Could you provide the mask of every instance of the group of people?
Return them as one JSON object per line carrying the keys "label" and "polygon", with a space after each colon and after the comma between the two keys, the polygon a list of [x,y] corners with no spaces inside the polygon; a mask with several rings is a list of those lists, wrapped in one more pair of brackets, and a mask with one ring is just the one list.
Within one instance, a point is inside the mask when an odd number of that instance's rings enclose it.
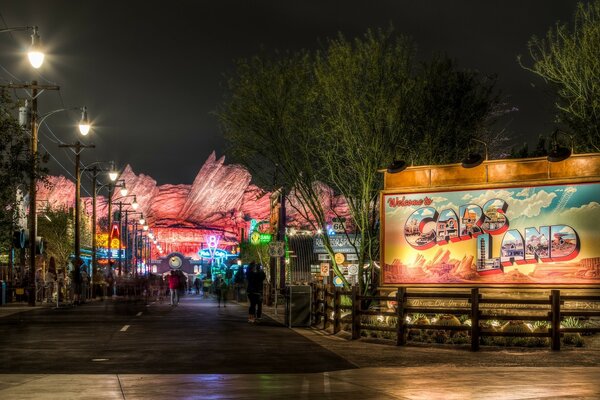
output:
{"label": "group of people", "polygon": [[[252,261],[248,266],[245,276],[246,284],[246,291],[249,302],[249,308],[248,323],[255,323],[259,321],[262,315],[263,290],[264,282],[266,279],[266,275],[261,266]],[[182,272],[177,270],[172,270],[168,277],[168,283],[170,295],[170,303],[172,307],[179,303],[179,292],[183,283],[186,279]],[[226,281],[223,277],[219,276],[213,283],[214,294],[216,294],[218,307],[222,304],[225,308],[228,294],[228,285]],[[206,294],[207,288],[202,280],[197,277],[194,281],[194,286],[197,296],[202,293]]]}

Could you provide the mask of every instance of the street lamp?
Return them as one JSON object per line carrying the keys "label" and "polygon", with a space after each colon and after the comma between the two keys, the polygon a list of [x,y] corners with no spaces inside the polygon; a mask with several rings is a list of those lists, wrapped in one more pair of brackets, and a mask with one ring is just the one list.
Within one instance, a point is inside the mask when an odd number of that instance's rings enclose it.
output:
{"label": "street lamp", "polygon": [[96,204],[98,191],[102,189],[106,184],[97,189],[97,180],[99,172],[107,172],[111,182],[117,179],[118,173],[113,178],[114,164],[111,160],[110,164],[110,168],[99,168],[98,165],[107,162],[95,162],[88,165],[83,168],[82,173],[87,169],[91,171],[92,175],[92,279],[92,285],[93,283],[97,268],[97,243],[96,236],[97,232],[96,229],[97,223]]}
{"label": "street lamp", "polygon": [[[78,279],[79,281],[81,252],[80,239],[80,221],[81,213],[80,209],[81,197],[80,193],[81,185],[81,178],[80,157],[82,149],[91,148],[95,148],[95,145],[85,145],[78,141],[74,144],[59,144],[59,147],[64,148],[74,148],[75,156],[75,176],[76,180],[75,201],[75,241],[74,239],[75,257],[73,275],[76,290],[79,290]],[[82,126],[80,123],[80,133],[85,136],[89,131],[89,123],[87,126],[86,130],[82,130]],[[84,106],[82,110],[87,110]]]}
{"label": "street lamp", "polygon": [[86,136],[89,132],[91,127],[87,112],[87,107],[83,106],[85,107],[82,107],[82,114],[79,126],[80,133],[84,136]]}
{"label": "street lamp", "polygon": [[[487,143],[481,140],[474,138],[470,138],[468,144],[467,157],[461,161],[461,166],[464,168],[473,168],[478,166],[482,164],[483,162],[488,160],[488,148]],[[484,145],[485,157],[478,153],[471,153],[471,142],[476,142]]]}
{"label": "street lamp", "polygon": [[[119,275],[123,274],[122,273],[122,251],[123,253],[122,244],[122,240],[124,236],[123,233],[123,218],[122,220],[123,206],[125,205],[129,205],[133,206],[132,203],[124,203],[121,201],[115,204],[119,204],[119,236],[120,234],[119,243]],[[134,201],[136,205],[134,208],[134,212],[138,205],[135,195],[128,195],[126,194],[121,197],[115,200],[121,200],[127,197],[134,197]],[[128,210],[125,210],[126,214],[125,225],[127,230],[128,221],[127,219],[128,217]],[[123,193],[123,190],[120,191]]]}
{"label": "street lamp", "polygon": [[0,29],[0,33],[5,33],[17,31],[32,31],[32,36],[31,34],[32,41],[27,54],[31,65],[36,69],[40,68],[44,61],[45,55],[41,46],[41,42],[37,26],[22,26],[24,27],[19,27]]}
{"label": "street lamp", "polygon": [[[547,160],[550,162],[557,162],[564,161],[572,155],[574,151],[574,136],[556,128],[552,135],[552,147],[547,156]],[[558,140],[558,135],[561,134],[569,138],[570,142],[570,148],[560,144]]]}

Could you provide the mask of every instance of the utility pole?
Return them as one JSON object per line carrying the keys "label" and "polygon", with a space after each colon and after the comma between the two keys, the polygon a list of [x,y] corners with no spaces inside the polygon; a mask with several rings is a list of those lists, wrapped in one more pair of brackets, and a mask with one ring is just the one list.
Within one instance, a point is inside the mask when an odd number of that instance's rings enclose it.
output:
{"label": "utility pole", "polygon": [[59,147],[64,148],[75,148],[75,173],[76,179],[75,202],[75,238],[74,242],[75,258],[73,265],[74,265],[73,276],[75,284],[74,286],[80,290],[80,286],[78,284],[80,276],[81,257],[80,234],[80,191],[81,183],[80,160],[81,151],[86,148],[95,148],[95,145],[84,145],[78,141],[74,144],[60,144]]}
{"label": "utility pole", "polygon": [[31,90],[31,98],[32,102],[31,115],[31,143],[30,141],[31,170],[29,194],[29,214],[28,218],[29,232],[29,250],[30,254],[29,267],[28,305],[35,306],[36,302],[35,295],[36,288],[35,284],[36,262],[37,215],[36,204],[36,189],[38,170],[38,152],[37,148],[38,140],[38,124],[37,120],[38,106],[37,97],[46,90],[60,90],[59,86],[53,85],[38,85],[38,82],[34,80],[29,84],[15,84],[1,85],[2,88],[19,89],[27,89]]}
{"label": "utility pole", "polygon": [[[92,177],[92,279],[91,277],[92,288],[94,284],[94,278],[96,274],[97,266],[97,257],[96,226],[97,222],[96,205],[97,200],[96,195],[97,178],[99,171],[98,166],[91,167]],[[92,293],[96,292],[92,289]],[[93,294],[94,299],[96,294]]]}

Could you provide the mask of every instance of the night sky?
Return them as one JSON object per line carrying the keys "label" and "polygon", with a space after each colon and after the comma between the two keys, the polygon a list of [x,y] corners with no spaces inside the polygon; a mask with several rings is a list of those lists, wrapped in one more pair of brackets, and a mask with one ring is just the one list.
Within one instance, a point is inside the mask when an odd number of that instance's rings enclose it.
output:
{"label": "night sky", "polygon": [[[28,33],[0,34],[0,79],[4,82],[38,80],[42,83],[55,82],[61,86],[60,94],[48,91],[41,96],[39,106],[41,114],[65,106],[87,106],[94,125],[89,141],[97,148],[83,154],[83,163],[113,159],[122,165],[130,163],[136,173],[149,174],[161,184],[190,184],[211,151],[226,155],[226,145],[213,112],[223,99],[225,75],[231,72],[234,60],[254,54],[262,47],[268,50],[291,50],[319,48],[324,39],[340,31],[348,37],[361,36],[368,28],[387,27],[391,22],[398,32],[411,36],[417,44],[420,58],[429,58],[433,52],[444,52],[457,60],[461,66],[499,75],[499,89],[511,105],[519,108],[503,125],[519,144],[527,137],[532,147],[539,133],[548,134],[553,130],[553,99],[547,87],[516,63],[517,54],[526,54],[526,44],[531,35],[544,35],[557,20],[569,21],[577,1],[519,0],[487,1],[429,0],[409,1],[276,1],[134,1],[0,0],[1,26],[38,25],[48,55],[39,73],[33,72],[23,54],[30,41]],[[75,113],[51,116],[47,121],[53,133],[62,141],[72,142],[78,138],[73,125],[80,117]],[[69,172],[73,169],[73,157],[58,147],[45,125],[40,132],[41,142]],[[49,164],[54,175],[68,173],[53,159]]]}

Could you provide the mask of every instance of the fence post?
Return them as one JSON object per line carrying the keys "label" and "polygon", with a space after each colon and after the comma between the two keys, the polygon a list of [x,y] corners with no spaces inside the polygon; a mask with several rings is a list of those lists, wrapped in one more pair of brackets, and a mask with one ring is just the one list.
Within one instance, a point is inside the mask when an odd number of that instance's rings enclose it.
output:
{"label": "fence post", "polygon": [[396,332],[397,336],[396,345],[398,346],[406,344],[406,328],[404,307],[406,299],[406,288],[400,287],[396,292],[397,314],[397,330]]}
{"label": "fence post", "polygon": [[311,288],[311,304],[310,311],[311,313],[310,318],[311,326],[315,324],[316,324],[316,320],[317,316],[316,314],[317,304],[319,304],[315,301],[318,299],[317,294],[317,288],[316,284],[312,283],[310,284]]}
{"label": "fence post", "polygon": [[471,351],[478,351],[480,343],[480,336],[479,313],[480,315],[479,306],[479,288],[472,288],[471,291]]}
{"label": "fence post", "polygon": [[560,323],[561,319],[560,312],[560,290],[551,290],[551,297],[550,295],[552,315],[551,326],[551,348],[556,351],[560,350],[561,343],[560,342]]}
{"label": "fence post", "polygon": [[352,302],[352,340],[360,339],[360,302],[358,294],[359,287],[356,285],[352,287],[352,296],[351,294]]}
{"label": "fence post", "polygon": [[340,308],[341,302],[341,293],[340,288],[336,288],[334,292],[333,305],[334,316],[333,325],[333,332],[334,334],[338,333],[341,329],[341,312]]}
{"label": "fence post", "polygon": [[323,316],[322,314],[323,321],[323,328],[321,329],[325,330],[327,326],[328,318],[328,291],[327,286],[323,286]]}

